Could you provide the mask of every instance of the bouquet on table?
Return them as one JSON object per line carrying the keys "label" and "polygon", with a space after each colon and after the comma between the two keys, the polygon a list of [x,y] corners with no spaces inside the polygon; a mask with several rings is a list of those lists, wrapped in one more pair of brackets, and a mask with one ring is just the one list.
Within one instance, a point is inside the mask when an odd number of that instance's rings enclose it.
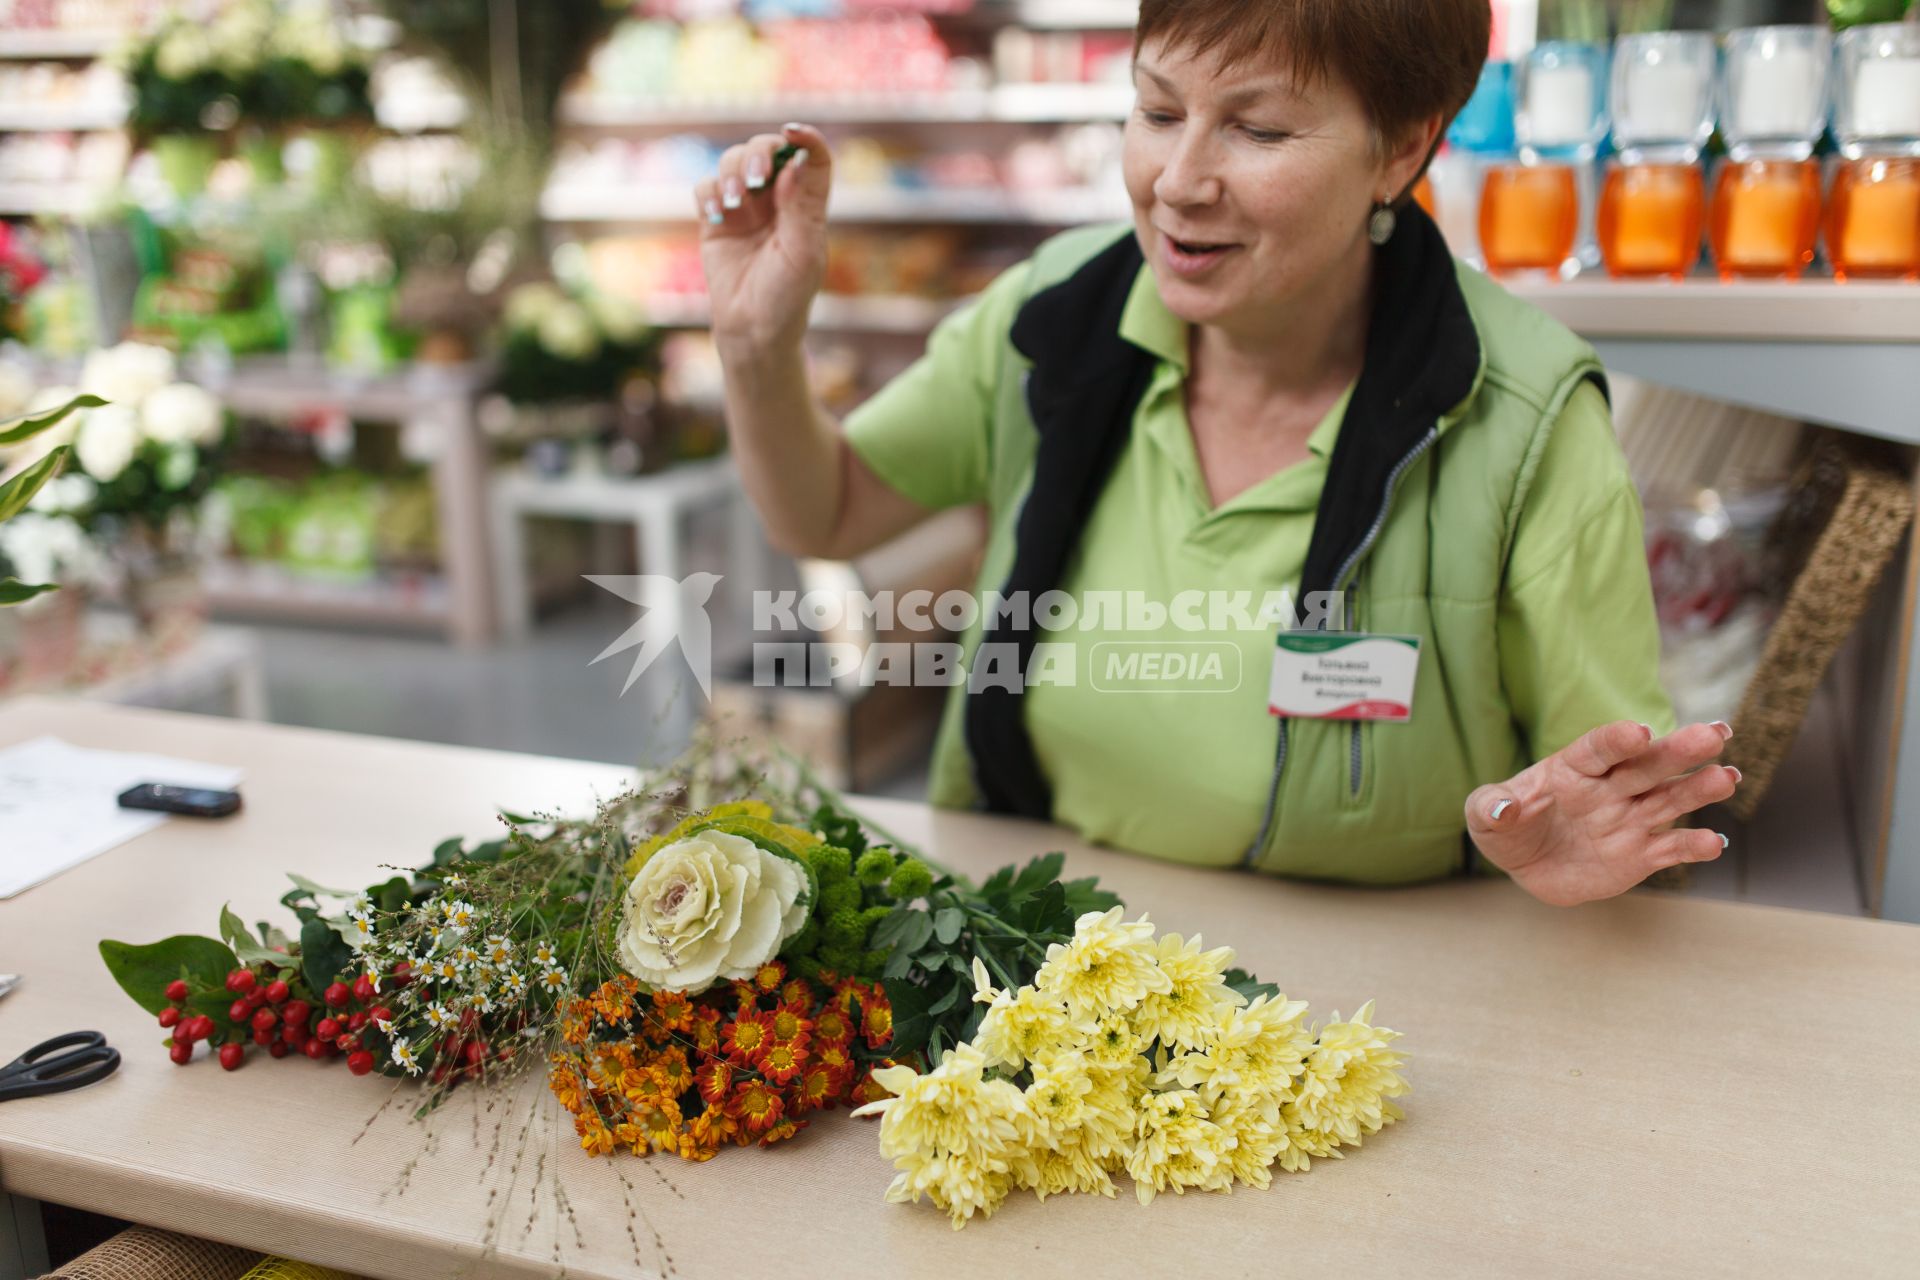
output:
{"label": "bouquet on table", "polygon": [[808,779],[786,788],[736,768],[718,793],[764,795],[687,811],[690,797],[715,791],[704,764],[580,820],[510,818],[507,837],[472,847],[445,841],[427,865],[354,894],[296,878],[284,902],[301,921],[297,937],[222,912],[221,939],[177,937],[143,947],[103,941],[101,954],[126,991],[159,1017],[175,1062],[188,1063],[203,1040],[234,1070],[255,1046],[419,1082],[423,1115],[463,1081],[510,1081],[540,1070],[589,1155],[664,1153],[704,1162],[727,1146],[775,1145],[838,1106],[881,1116],[880,1147],[900,1168],[889,1199],[930,1198],[960,1226],[1017,1190],[1114,1194],[1113,1174],[1129,1174],[1143,1203],[1159,1192],[1268,1185],[1272,1166],[1302,1171],[1397,1119],[1404,1060],[1366,1006],[1352,1019],[1310,1026],[1306,1007],[1232,966],[1233,953],[1126,919],[1118,899],[1089,879],[1062,881],[1064,855],[1052,853],[972,885],[858,821]]}

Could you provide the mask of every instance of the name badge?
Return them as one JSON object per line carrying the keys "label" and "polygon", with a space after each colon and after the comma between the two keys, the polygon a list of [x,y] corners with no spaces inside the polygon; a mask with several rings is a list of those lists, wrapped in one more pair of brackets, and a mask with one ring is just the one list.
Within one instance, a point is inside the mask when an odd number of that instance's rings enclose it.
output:
{"label": "name badge", "polygon": [[1269,693],[1269,713],[1282,717],[1403,722],[1410,719],[1420,653],[1420,638],[1352,632],[1283,631],[1278,635]]}

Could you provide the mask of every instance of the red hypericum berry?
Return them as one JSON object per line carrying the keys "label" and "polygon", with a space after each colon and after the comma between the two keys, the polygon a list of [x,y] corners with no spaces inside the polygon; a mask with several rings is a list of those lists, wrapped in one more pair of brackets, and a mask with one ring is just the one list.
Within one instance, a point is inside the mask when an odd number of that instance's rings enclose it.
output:
{"label": "red hypericum berry", "polygon": [[407,962],[401,962],[394,967],[391,977],[395,986],[404,987],[410,982],[412,974],[412,965]]}
{"label": "red hypericum berry", "polygon": [[203,1014],[190,1019],[187,1025],[192,1039],[197,1040],[205,1040],[213,1034],[215,1027],[212,1019],[208,1016]]}
{"label": "red hypericum berry", "polygon": [[306,1040],[302,1050],[308,1058],[317,1061],[321,1060],[326,1056],[328,1047],[325,1042],[316,1037]]}
{"label": "red hypericum berry", "polygon": [[272,1029],[257,1029],[252,1032],[252,1039],[255,1044],[261,1047],[266,1048],[278,1042],[278,1038]]}
{"label": "red hypericum berry", "polygon": [[257,983],[257,977],[254,972],[249,969],[240,969],[231,979],[233,987],[238,993],[244,995],[253,991]]}
{"label": "red hypericum berry", "polygon": [[183,980],[177,979],[168,984],[165,990],[165,995],[168,1000],[177,1004],[183,1002],[188,998],[189,992],[188,984]]}
{"label": "red hypericum berry", "polygon": [[243,1046],[236,1043],[231,1043],[221,1047],[219,1051],[219,1060],[222,1068],[228,1071],[236,1070],[244,1063],[245,1053]]}
{"label": "red hypericum berry", "polygon": [[189,1040],[183,1040],[176,1038],[169,1051],[170,1058],[177,1065],[186,1066],[193,1056],[193,1043]]}
{"label": "red hypericum berry", "polygon": [[236,994],[243,994],[237,984],[242,970],[236,969],[229,972],[224,981],[225,988],[230,992]]}
{"label": "red hypericum berry", "polygon": [[383,1021],[390,1022],[393,1016],[392,1011],[387,1006],[377,1005],[367,1012],[368,1021],[376,1024]]}
{"label": "red hypericum berry", "polygon": [[372,1052],[361,1050],[350,1054],[347,1060],[347,1066],[351,1073],[357,1076],[363,1076],[372,1072],[374,1065],[374,1058]]}
{"label": "red hypericum berry", "polygon": [[279,1016],[273,1009],[263,1008],[256,1011],[251,1017],[251,1026],[257,1031],[270,1031],[279,1023]]}
{"label": "red hypericum berry", "polygon": [[268,1002],[275,1005],[283,1004],[289,997],[290,989],[285,981],[277,979],[265,987],[265,996]]}
{"label": "red hypericum berry", "polygon": [[465,1043],[460,1037],[452,1037],[442,1042],[440,1050],[440,1055],[443,1060],[457,1062],[463,1059]]}
{"label": "red hypericum berry", "polygon": [[343,1051],[350,1053],[357,1051],[362,1047],[362,1036],[352,1033],[347,1033],[339,1037],[335,1044]]}
{"label": "red hypericum berry", "polygon": [[357,1032],[363,1029],[369,1020],[368,1012],[359,1011],[353,1013],[348,1020],[348,1030]]}
{"label": "red hypericum berry", "polygon": [[464,1059],[469,1066],[477,1067],[484,1062],[489,1051],[484,1041],[475,1040],[466,1044],[464,1050]]}
{"label": "red hypericum berry", "polygon": [[267,1046],[267,1051],[272,1058],[279,1059],[286,1057],[293,1050],[283,1041],[276,1041]]}
{"label": "red hypericum berry", "polygon": [[264,988],[257,987],[243,998],[250,1011],[259,1009],[268,1004]]}
{"label": "red hypericum berry", "polygon": [[354,998],[363,1004],[369,1003],[377,993],[369,976],[363,974],[354,981],[352,991]]}
{"label": "red hypericum berry", "polygon": [[158,1015],[158,1024],[163,1028],[173,1029],[181,1018],[181,1010],[174,1006],[168,1006],[160,1011]]}
{"label": "red hypericum berry", "polygon": [[340,1034],[342,1029],[339,1021],[332,1017],[325,1017],[314,1027],[314,1033],[325,1040],[333,1040]]}
{"label": "red hypericum berry", "polygon": [[328,986],[323,995],[326,1005],[332,1008],[340,1008],[347,1004],[351,996],[351,989],[344,983],[336,981]]}
{"label": "red hypericum berry", "polygon": [[282,1015],[286,1023],[291,1026],[302,1026],[306,1024],[311,1014],[311,1006],[303,1000],[294,1000],[286,1004],[282,1011]]}
{"label": "red hypericum berry", "polygon": [[434,1085],[439,1085],[445,1083],[448,1077],[449,1069],[447,1064],[441,1063],[433,1068],[429,1074],[430,1082]]}
{"label": "red hypericum berry", "polygon": [[234,1001],[228,1010],[230,1020],[236,1022],[245,1022],[250,1019],[252,1011],[245,999]]}

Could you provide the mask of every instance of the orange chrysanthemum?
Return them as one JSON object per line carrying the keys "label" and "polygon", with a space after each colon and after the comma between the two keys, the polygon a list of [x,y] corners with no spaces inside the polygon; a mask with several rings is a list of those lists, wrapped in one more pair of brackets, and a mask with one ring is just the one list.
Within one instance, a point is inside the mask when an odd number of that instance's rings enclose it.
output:
{"label": "orange chrysanthemum", "polygon": [[805,1037],[803,1033],[794,1041],[774,1041],[767,1046],[758,1059],[756,1064],[761,1074],[774,1083],[783,1086],[789,1083],[804,1070],[808,1059]]}
{"label": "orange chrysanthemum", "polygon": [[720,1025],[721,1015],[719,1010],[703,1006],[695,1012],[691,1032],[695,1048],[703,1057],[717,1051],[720,1041]]}
{"label": "orange chrysanthemum", "polygon": [[770,994],[776,992],[785,981],[787,972],[783,963],[775,958],[760,966],[753,975],[752,982],[757,991],[762,994]]}
{"label": "orange chrysanthemum", "polygon": [[739,1011],[757,1010],[759,994],[752,982],[741,980],[734,980],[731,984],[731,989],[735,999],[736,1006]]}
{"label": "orange chrysanthemum", "polygon": [[771,1012],[769,1025],[771,1038],[774,1043],[793,1044],[808,1036],[814,1026],[803,1009],[784,1004]]}
{"label": "orange chrysanthemum", "polygon": [[869,1048],[884,1049],[893,1039],[893,1020],[890,1006],[882,996],[876,997],[870,995],[862,1001],[863,1024],[862,1029]]}
{"label": "orange chrysanthemum", "polygon": [[794,1110],[796,1114],[830,1108],[842,1096],[845,1080],[851,1075],[848,1068],[837,1069],[815,1061],[804,1070],[796,1087],[789,1093],[795,1102]]}
{"label": "orange chrysanthemum", "polygon": [[856,1001],[864,998],[867,993],[866,985],[856,979],[847,979],[833,982],[833,994],[831,1002],[851,1016]]}
{"label": "orange chrysanthemum", "polygon": [[613,1127],[613,1135],[618,1144],[626,1148],[634,1155],[643,1157],[649,1154],[646,1132],[642,1126],[628,1121]]}
{"label": "orange chrysanthemum", "polygon": [[873,1079],[873,1069],[870,1068],[864,1072],[852,1091],[851,1098],[852,1103],[857,1106],[884,1100],[893,1096]]}
{"label": "orange chrysanthemum", "polygon": [[630,977],[623,977],[606,982],[594,993],[591,1004],[593,1012],[606,1023],[626,1022],[632,1016],[635,997],[638,991],[638,983]]}
{"label": "orange chrysanthemum", "polygon": [[788,980],[781,988],[778,995],[779,1000],[783,1004],[806,1008],[810,1008],[816,1001],[812,986],[805,979],[796,977]]}
{"label": "orange chrysanthemum", "polygon": [[676,1098],[695,1085],[695,1070],[690,1066],[686,1052],[677,1046],[670,1046],[654,1056],[651,1065],[662,1086],[666,1096]]}
{"label": "orange chrysanthemum", "polygon": [[682,992],[655,992],[652,997],[652,1003],[654,1018],[662,1029],[670,1033],[685,1033],[693,1029],[694,1017],[694,1008],[688,997]]}
{"label": "orange chrysanthemum", "polygon": [[677,1103],[669,1099],[662,1099],[635,1107],[634,1117],[644,1130],[651,1149],[655,1151],[677,1152],[682,1130],[682,1118]]}
{"label": "orange chrysanthemum", "polygon": [[836,1043],[827,1043],[816,1047],[814,1054],[815,1060],[831,1069],[851,1071],[853,1066],[852,1060],[845,1045]]}
{"label": "orange chrysanthemum", "polygon": [[640,1101],[657,1097],[663,1093],[663,1083],[658,1074],[652,1068],[636,1066],[621,1071],[618,1082],[618,1090],[628,1101]]}
{"label": "orange chrysanthemum", "polygon": [[739,1066],[751,1065],[765,1049],[771,1040],[769,1019],[756,1011],[742,1011],[726,1026],[721,1036],[725,1055]]}
{"label": "orange chrysanthemum", "polygon": [[580,1108],[585,1087],[577,1070],[567,1059],[559,1058],[549,1078],[550,1089],[563,1106],[570,1111],[576,1111]]}
{"label": "orange chrysanthemum", "polygon": [[751,1079],[740,1086],[727,1103],[728,1113],[737,1120],[743,1133],[757,1135],[766,1132],[782,1119],[785,1109],[784,1100],[778,1092],[764,1081]]}
{"label": "orange chrysanthemum", "polygon": [[853,1022],[847,1013],[836,1004],[829,1003],[818,1010],[813,1019],[814,1038],[818,1042],[844,1045],[851,1041],[855,1030]]}
{"label": "orange chrysanthemum", "polygon": [[807,1122],[803,1120],[785,1119],[768,1129],[760,1139],[760,1146],[770,1146],[776,1142],[792,1138]]}
{"label": "orange chrysanthemum", "polygon": [[711,1104],[692,1120],[687,1129],[687,1137],[703,1148],[717,1149],[720,1145],[733,1140],[739,1133],[739,1121],[721,1104]]}
{"label": "orange chrysanthemum", "polygon": [[700,1096],[711,1107],[722,1106],[734,1085],[737,1068],[721,1059],[707,1063],[700,1068],[695,1077]]}
{"label": "orange chrysanthemum", "polygon": [[611,1155],[615,1145],[615,1136],[596,1115],[589,1120],[581,1137],[582,1148],[591,1156]]}

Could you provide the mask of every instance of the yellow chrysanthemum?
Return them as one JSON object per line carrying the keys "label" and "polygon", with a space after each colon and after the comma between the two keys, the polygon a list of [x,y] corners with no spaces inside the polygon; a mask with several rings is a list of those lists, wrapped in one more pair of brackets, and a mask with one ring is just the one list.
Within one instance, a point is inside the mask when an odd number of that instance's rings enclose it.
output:
{"label": "yellow chrysanthemum", "polygon": [[973,1042],[984,1055],[989,1066],[1006,1066],[1016,1071],[1050,1049],[1070,1042],[1072,1032],[1063,1000],[1029,985],[1015,991],[994,989],[984,965],[977,957],[972,964],[976,986],[975,1001],[989,1005]]}
{"label": "yellow chrysanthemum", "polygon": [[950,1215],[957,1230],[977,1213],[988,1217],[1012,1189],[1014,1166],[1032,1161],[1019,1139],[1017,1120],[1026,1108],[1021,1090],[1008,1081],[985,1079],[985,1058],[969,1044],[950,1051],[939,1066],[924,1075],[902,1066],[875,1071],[872,1078],[894,1096],[857,1108],[852,1115],[881,1115],[880,1147],[899,1171],[887,1194],[890,1201],[916,1201],[924,1194]]}
{"label": "yellow chrysanthemum", "polygon": [[1079,1127],[1086,1115],[1088,1096],[1093,1092],[1094,1082],[1085,1056],[1076,1051],[1053,1056],[1049,1061],[1035,1063],[1031,1069],[1032,1081],[1025,1090],[1027,1109],[1036,1122],[1041,1141],[1048,1142],[1066,1136]]}
{"label": "yellow chrysanthemum", "polygon": [[1292,1112],[1304,1128],[1324,1134],[1336,1145],[1359,1146],[1364,1136],[1375,1133],[1404,1114],[1390,1099],[1405,1095],[1410,1087],[1398,1073],[1405,1057],[1389,1047],[1400,1033],[1370,1025],[1374,1006],[1370,1000],[1349,1022],[1335,1022],[1321,1028],[1302,1075],[1294,1086]]}
{"label": "yellow chrysanthemum", "polygon": [[1144,916],[1134,923],[1122,922],[1122,908],[1115,907],[1104,913],[1088,913],[1079,918],[1071,942],[1051,944],[1034,981],[1041,990],[1063,998],[1073,1021],[1086,1021],[1133,1010],[1150,994],[1169,991],[1171,982],[1157,965],[1152,925]]}
{"label": "yellow chrysanthemum", "polygon": [[1149,993],[1132,1014],[1134,1028],[1143,1041],[1158,1041],[1173,1049],[1198,1047],[1205,1032],[1214,1025],[1223,1007],[1243,1005],[1246,998],[1225,985],[1224,976],[1234,959],[1233,949],[1222,947],[1203,952],[1199,936],[1187,941],[1176,933],[1162,936],[1155,946],[1156,964],[1169,980],[1168,991]]}
{"label": "yellow chrysanthemum", "polygon": [[1134,1180],[1137,1197],[1142,1204],[1149,1204],[1156,1194],[1169,1190],[1182,1194],[1186,1188],[1224,1189],[1231,1184],[1232,1174],[1228,1159],[1235,1142],[1233,1135],[1211,1121],[1198,1094],[1191,1090],[1181,1089],[1145,1095],[1138,1113],[1135,1145],[1125,1167]]}
{"label": "yellow chrysanthemum", "polygon": [[1277,1095],[1262,1093],[1250,1093],[1224,1098],[1209,1111],[1209,1119],[1234,1138],[1234,1146],[1227,1154],[1227,1170],[1231,1177],[1256,1188],[1264,1189],[1271,1184],[1271,1165],[1289,1145],[1287,1126],[1281,1115]]}
{"label": "yellow chrysanthemum", "polygon": [[1160,1075],[1160,1083],[1198,1089],[1209,1101],[1234,1090],[1245,1093],[1282,1091],[1301,1072],[1304,1058],[1313,1042],[1302,1020],[1307,1010],[1307,1002],[1262,996],[1243,1008],[1225,1008],[1216,1024],[1204,1035],[1202,1048],[1177,1055]]}

